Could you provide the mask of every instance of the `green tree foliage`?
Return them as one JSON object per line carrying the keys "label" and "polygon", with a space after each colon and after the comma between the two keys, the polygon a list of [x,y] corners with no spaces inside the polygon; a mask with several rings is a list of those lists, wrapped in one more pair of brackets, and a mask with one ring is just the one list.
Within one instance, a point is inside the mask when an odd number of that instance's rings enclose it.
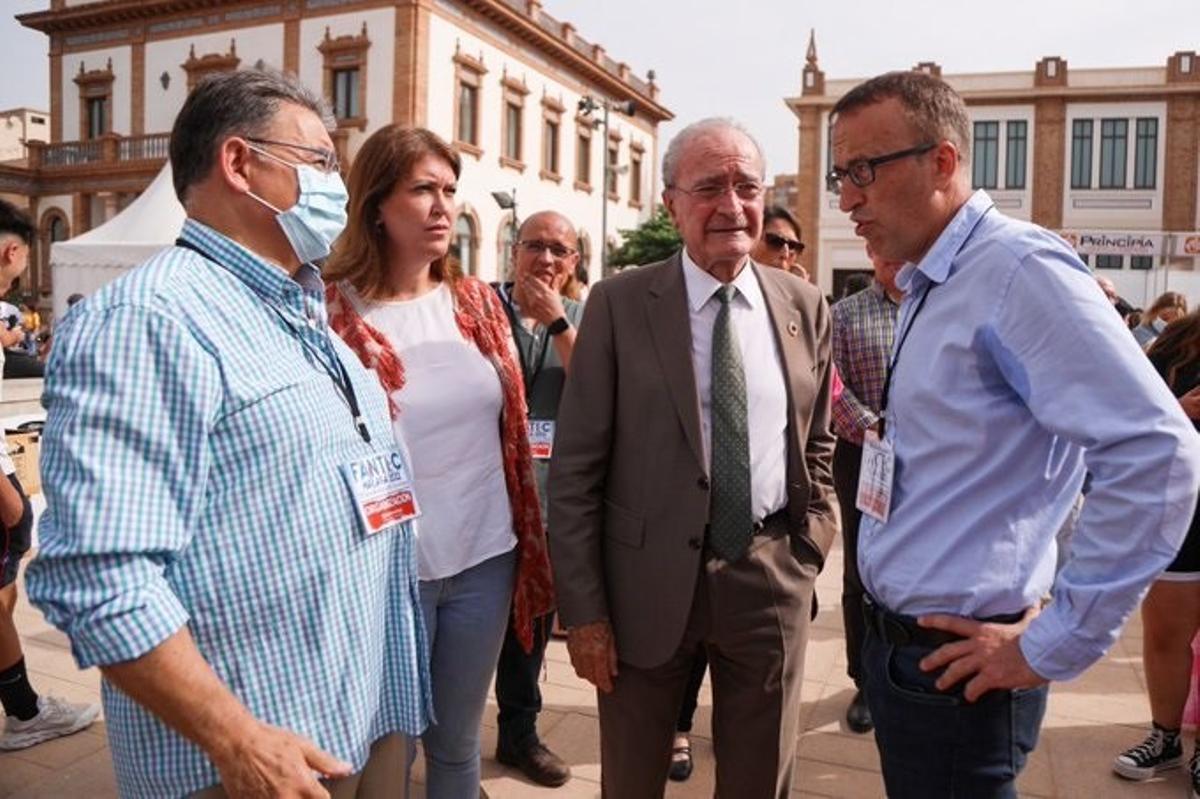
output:
{"label": "green tree foliage", "polygon": [[662,260],[668,257],[681,247],[681,239],[664,206],[659,206],[655,214],[638,228],[618,230],[624,240],[621,246],[609,253],[609,264],[618,269],[630,266],[638,266]]}

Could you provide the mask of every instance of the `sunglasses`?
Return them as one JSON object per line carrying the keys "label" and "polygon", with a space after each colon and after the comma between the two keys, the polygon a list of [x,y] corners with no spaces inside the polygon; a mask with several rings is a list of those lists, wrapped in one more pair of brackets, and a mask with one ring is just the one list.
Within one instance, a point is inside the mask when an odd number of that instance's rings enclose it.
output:
{"label": "sunglasses", "polygon": [[802,242],[781,236],[777,234],[768,232],[764,234],[764,240],[768,247],[775,250],[781,250],[786,246],[794,253],[798,254],[804,251],[805,246]]}

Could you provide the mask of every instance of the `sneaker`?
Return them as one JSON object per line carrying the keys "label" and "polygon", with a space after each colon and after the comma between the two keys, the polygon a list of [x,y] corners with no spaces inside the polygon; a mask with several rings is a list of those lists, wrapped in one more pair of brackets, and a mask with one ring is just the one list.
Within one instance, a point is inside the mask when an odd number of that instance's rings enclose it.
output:
{"label": "sneaker", "polygon": [[1189,768],[1191,783],[1191,795],[1192,799],[1200,799],[1200,745],[1193,754],[1189,764]]}
{"label": "sneaker", "polygon": [[1125,751],[1114,760],[1113,769],[1119,775],[1128,779],[1140,781],[1149,779],[1165,771],[1182,765],[1182,746],[1178,732],[1167,731],[1155,726],[1149,735],[1142,743]]}
{"label": "sneaker", "polygon": [[7,717],[3,733],[0,737],[0,750],[17,750],[27,748],[52,739],[73,734],[90,726],[99,716],[101,706],[94,704],[73,704],[52,696],[43,696],[38,699],[39,710],[38,715],[28,721],[21,721],[12,716]]}

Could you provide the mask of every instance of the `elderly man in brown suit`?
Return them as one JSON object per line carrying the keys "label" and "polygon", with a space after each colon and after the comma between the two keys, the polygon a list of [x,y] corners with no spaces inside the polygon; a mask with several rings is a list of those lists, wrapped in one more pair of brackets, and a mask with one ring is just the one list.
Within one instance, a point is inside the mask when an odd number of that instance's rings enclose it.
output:
{"label": "elderly man in brown suit", "polygon": [[671,142],[663,160],[664,200],[685,246],[667,261],[628,271],[593,287],[580,329],[562,402],[549,484],[551,550],[560,610],[575,671],[599,688],[603,795],[609,799],[662,797],[668,771],[673,730],[695,648],[705,646],[711,665],[718,796],[746,799],[789,795],[813,583],[837,529],[831,509],[830,326],[828,310],[817,288],[785,271],[760,267],[748,256],[762,228],[764,163],[760,147],[732,120],[708,119],[687,127]]}

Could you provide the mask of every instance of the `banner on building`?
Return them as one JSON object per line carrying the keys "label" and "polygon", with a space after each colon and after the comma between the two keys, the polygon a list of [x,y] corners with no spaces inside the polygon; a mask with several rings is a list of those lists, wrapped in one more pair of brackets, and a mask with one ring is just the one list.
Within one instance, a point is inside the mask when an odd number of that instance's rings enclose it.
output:
{"label": "banner on building", "polygon": [[1058,232],[1080,255],[1148,256],[1177,257],[1200,256],[1200,232],[1122,231],[1108,231],[1069,230]]}

